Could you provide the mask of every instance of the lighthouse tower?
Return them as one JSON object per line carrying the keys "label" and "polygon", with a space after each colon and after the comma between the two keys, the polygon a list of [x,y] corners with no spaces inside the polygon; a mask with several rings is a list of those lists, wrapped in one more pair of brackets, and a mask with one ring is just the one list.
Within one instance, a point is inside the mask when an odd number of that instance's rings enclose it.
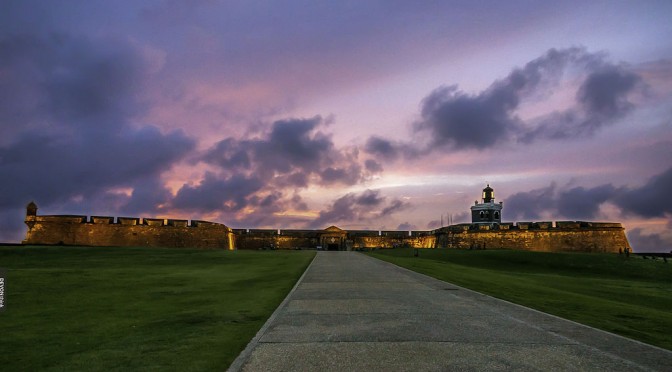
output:
{"label": "lighthouse tower", "polygon": [[486,224],[493,225],[501,223],[501,213],[503,206],[503,202],[495,203],[494,190],[489,184],[483,189],[482,196],[482,204],[475,200],[475,205],[471,206],[472,222],[474,224]]}

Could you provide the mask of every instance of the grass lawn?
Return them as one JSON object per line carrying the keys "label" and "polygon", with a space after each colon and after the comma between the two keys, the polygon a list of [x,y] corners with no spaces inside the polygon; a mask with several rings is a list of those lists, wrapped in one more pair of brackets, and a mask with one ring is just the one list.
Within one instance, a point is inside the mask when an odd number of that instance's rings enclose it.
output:
{"label": "grass lawn", "polygon": [[419,250],[419,257],[414,257],[412,249],[377,250],[371,255],[409,269],[483,293],[631,338],[672,350],[672,263],[665,263],[632,256],[628,258],[613,254],[550,253],[502,250],[488,250],[478,251],[435,249]]}
{"label": "grass lawn", "polygon": [[214,251],[187,249],[62,247],[0,247],[0,267],[7,270],[5,289],[5,309],[0,314],[0,367],[5,370],[225,370],[242,350],[288,293],[316,253],[307,251]]}

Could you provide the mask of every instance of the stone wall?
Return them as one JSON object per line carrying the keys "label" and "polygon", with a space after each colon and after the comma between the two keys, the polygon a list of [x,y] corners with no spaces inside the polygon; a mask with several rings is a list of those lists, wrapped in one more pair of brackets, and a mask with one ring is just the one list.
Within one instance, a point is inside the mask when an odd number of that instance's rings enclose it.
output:
{"label": "stone wall", "polygon": [[32,203],[28,206],[25,223],[29,226],[24,244],[104,246],[188,247],[218,249],[315,249],[319,247],[323,249],[356,250],[360,249],[405,247],[418,248],[499,249],[513,249],[554,252],[609,252],[616,253],[630,246],[621,224],[577,221],[504,223],[498,224],[462,224],[445,227],[431,231],[391,231],[357,230],[345,231],[333,226],[323,230],[231,229],[224,225],[207,221],[126,217],[88,216],[37,216],[37,207]]}
{"label": "stone wall", "polygon": [[630,248],[623,226],[618,223],[605,223],[574,221],[559,221],[555,225],[551,222],[520,222],[516,224],[504,224],[497,226],[484,225],[480,226],[467,224],[451,226],[436,230],[437,241],[436,246],[442,248],[480,249],[515,249],[535,251],[558,252],[585,252],[618,253],[620,249]]}
{"label": "stone wall", "polygon": [[[326,249],[323,245],[321,235],[331,233],[326,230],[290,230],[234,229],[236,249],[315,249],[319,247]],[[369,248],[393,248],[398,247],[435,248],[435,235],[428,231],[414,231],[410,233],[406,231],[351,230],[344,232],[345,238],[342,250],[353,250]]]}
{"label": "stone wall", "polygon": [[235,245],[234,236],[231,229],[221,224],[204,221],[172,220],[126,217],[105,217],[93,216],[89,219],[85,216],[45,216],[27,215],[25,222],[28,226],[28,230],[24,244],[69,245],[92,246],[133,246],[156,247],[187,247],[217,249],[233,249]]}
{"label": "stone wall", "polygon": [[281,230],[279,234],[277,230],[245,229],[234,229],[236,245],[236,249],[253,249],[257,250],[264,249],[315,249],[319,244],[319,230]]}

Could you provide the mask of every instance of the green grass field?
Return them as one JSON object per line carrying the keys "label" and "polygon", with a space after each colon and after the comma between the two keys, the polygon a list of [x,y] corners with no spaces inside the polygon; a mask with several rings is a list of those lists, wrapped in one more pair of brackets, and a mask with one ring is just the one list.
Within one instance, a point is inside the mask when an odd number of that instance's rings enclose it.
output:
{"label": "green grass field", "polygon": [[4,312],[0,313],[0,369],[7,370],[225,370],[281,302],[314,257],[314,252],[212,251],[187,249],[38,247],[0,247],[0,268],[7,269]]}
{"label": "green grass field", "polygon": [[628,258],[613,254],[550,253],[500,250],[469,251],[440,249],[419,251],[419,257],[414,257],[412,249],[378,250],[370,255],[409,269],[480,292],[631,338],[672,350],[672,263],[665,263],[632,256]]}

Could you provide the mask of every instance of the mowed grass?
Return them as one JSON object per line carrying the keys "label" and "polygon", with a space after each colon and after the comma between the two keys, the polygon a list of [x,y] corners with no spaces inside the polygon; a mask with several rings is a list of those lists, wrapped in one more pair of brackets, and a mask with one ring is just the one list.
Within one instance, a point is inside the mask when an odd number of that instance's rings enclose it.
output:
{"label": "mowed grass", "polygon": [[0,367],[5,370],[225,370],[243,349],[285,297],[313,258],[315,253],[306,251],[213,251],[189,249],[58,247],[0,247],[0,268],[7,269],[4,312],[0,312]]}
{"label": "mowed grass", "polygon": [[419,250],[419,257],[414,257],[412,249],[378,250],[370,255],[409,269],[483,293],[621,335],[672,350],[672,264],[633,256],[629,258],[612,254],[550,253],[502,250],[487,250],[477,251],[437,249]]}

